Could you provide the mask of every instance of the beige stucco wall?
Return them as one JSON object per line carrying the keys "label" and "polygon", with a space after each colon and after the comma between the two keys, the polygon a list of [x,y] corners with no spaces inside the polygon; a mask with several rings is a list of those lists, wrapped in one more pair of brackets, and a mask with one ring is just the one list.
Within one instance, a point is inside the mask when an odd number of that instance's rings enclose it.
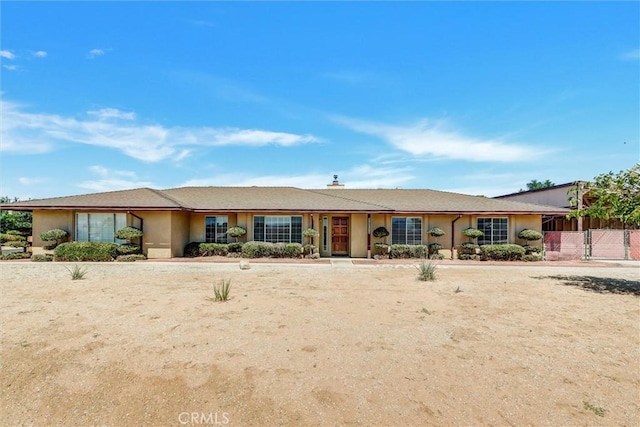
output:
{"label": "beige stucco wall", "polygon": [[367,258],[367,214],[352,214],[350,218],[350,244],[349,253],[351,257],[358,258]]}
{"label": "beige stucco wall", "polygon": [[171,257],[181,257],[184,253],[184,247],[190,242],[190,221],[189,214],[184,212],[171,212]]}
{"label": "beige stucco wall", "polygon": [[70,241],[74,239],[75,229],[74,222],[75,214],[73,211],[55,210],[34,210],[32,223],[33,225],[32,233],[33,239],[33,246],[36,251],[35,253],[39,253],[37,249],[54,242],[44,242],[40,239],[39,235],[44,232],[53,229],[61,229],[68,232]]}
{"label": "beige stucco wall", "polygon": [[143,212],[137,214],[144,219],[143,230],[144,234],[143,239],[143,252],[149,258],[171,258],[172,254],[172,245],[171,241],[172,235],[172,212]]}

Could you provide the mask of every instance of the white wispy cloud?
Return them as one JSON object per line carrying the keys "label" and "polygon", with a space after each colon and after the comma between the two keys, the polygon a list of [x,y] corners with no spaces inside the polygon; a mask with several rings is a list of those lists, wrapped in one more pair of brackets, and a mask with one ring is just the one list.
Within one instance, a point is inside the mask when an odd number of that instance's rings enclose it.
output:
{"label": "white wispy cloud", "polygon": [[95,180],[87,180],[77,184],[78,187],[89,190],[98,192],[123,190],[144,187],[154,187],[152,182],[139,179],[136,173],[131,171],[109,169],[100,165],[89,166],[89,170],[100,178]]}
{"label": "white wispy cloud", "polygon": [[92,49],[88,52],[88,57],[92,59],[105,54],[105,50],[96,48]]}
{"label": "white wispy cloud", "polygon": [[636,60],[640,59],[640,49],[634,49],[623,53],[620,57],[624,60]]}
{"label": "white wispy cloud", "polygon": [[38,51],[33,52],[33,56],[39,58],[43,58],[47,56],[49,54],[45,51],[40,50]]}
{"label": "white wispy cloud", "polygon": [[16,65],[9,65],[3,64],[3,68],[4,68],[11,71],[16,71],[20,69],[20,67]]}
{"label": "white wispy cloud", "polygon": [[416,156],[430,156],[436,158],[462,160],[478,162],[514,162],[535,159],[544,153],[540,147],[530,147],[525,145],[507,142],[500,139],[491,139],[468,136],[451,129],[444,120],[422,120],[414,124],[406,126],[391,125],[354,119],[340,116],[335,116],[331,118],[336,122],[354,131],[375,136],[383,140],[398,149]]}
{"label": "white wispy cloud", "polygon": [[379,167],[375,165],[364,164],[366,165],[358,165],[346,170],[332,171],[325,173],[316,172],[304,174],[262,175],[258,176],[236,173],[220,173],[209,177],[189,180],[179,186],[238,186],[242,187],[251,186],[291,186],[308,189],[321,189],[331,183],[333,174],[338,174],[340,182],[345,184],[347,188],[394,188],[410,181],[415,178],[408,167],[403,168]]}
{"label": "white wispy cloud", "polygon": [[18,180],[19,183],[24,186],[29,186],[39,184],[47,181],[47,179],[45,178],[31,177],[19,177]]}
{"label": "white wispy cloud", "polygon": [[0,106],[3,112],[3,124],[0,134],[2,141],[0,151],[32,154],[50,151],[61,141],[109,148],[121,151],[127,156],[147,162],[156,162],[167,159],[179,160],[185,158],[197,147],[236,146],[255,146],[276,145],[286,147],[295,145],[319,142],[319,138],[314,136],[254,129],[200,127],[170,127],[154,124],[142,124],[137,122],[135,113],[108,108],[89,112],[86,118],[68,117],[52,114],[26,112],[21,106],[11,102],[0,101]]}
{"label": "white wispy cloud", "polygon": [[0,58],[4,58],[7,59],[12,60],[16,58],[16,55],[10,51],[8,50],[0,50]]}
{"label": "white wispy cloud", "polygon": [[118,119],[127,120],[135,120],[137,115],[133,112],[125,112],[115,108],[105,108],[98,110],[92,111],[88,111],[88,114],[96,117],[100,120]]}

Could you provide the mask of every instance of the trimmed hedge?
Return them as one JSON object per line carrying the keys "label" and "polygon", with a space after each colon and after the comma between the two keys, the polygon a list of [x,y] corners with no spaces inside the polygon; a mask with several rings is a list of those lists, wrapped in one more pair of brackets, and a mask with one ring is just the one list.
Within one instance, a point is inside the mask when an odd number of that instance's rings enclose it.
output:
{"label": "trimmed hedge", "polygon": [[525,245],[521,246],[525,249],[525,254],[538,254],[542,252],[542,248],[537,246]]}
{"label": "trimmed hedge", "polygon": [[141,252],[141,248],[139,245],[129,244],[122,244],[124,245],[119,245],[117,249],[117,254],[120,255],[125,255],[140,254]]}
{"label": "trimmed hedge", "polygon": [[200,256],[200,251],[199,247],[201,243],[202,242],[189,242],[185,247],[183,252],[183,256],[186,257],[195,257]]}
{"label": "trimmed hedge", "polygon": [[24,236],[7,233],[0,233],[0,243],[4,244],[5,242],[26,241],[26,239]]}
{"label": "trimmed hedge", "polygon": [[226,256],[228,253],[228,244],[220,243],[200,243],[199,246],[199,256]]}
{"label": "trimmed hedge", "polygon": [[247,258],[261,258],[265,257],[278,258],[301,258],[303,246],[299,243],[275,243],[251,241],[246,243],[242,247],[242,257]]}
{"label": "trimmed hedge", "polygon": [[113,261],[117,256],[117,250],[119,245],[115,243],[97,242],[67,242],[56,247],[54,251],[54,259],[57,261]]}
{"label": "trimmed hedge", "polygon": [[9,260],[26,259],[31,258],[31,254],[28,252],[21,252],[17,253],[12,253],[8,254],[0,255],[0,260]]}
{"label": "trimmed hedge", "polygon": [[47,254],[35,254],[31,256],[31,261],[34,262],[49,262],[53,261],[53,255]]}
{"label": "trimmed hedge", "polygon": [[481,246],[481,259],[484,260],[508,260],[506,261],[522,260],[525,254],[525,250],[522,246],[515,244],[496,244],[492,245],[485,245]]}
{"label": "trimmed hedge", "polygon": [[390,246],[390,258],[395,259],[423,258],[426,258],[428,254],[428,247],[424,245],[407,245],[395,244]]}
{"label": "trimmed hedge", "polygon": [[121,255],[117,256],[116,261],[121,262],[132,262],[140,260],[144,260],[148,259],[142,254],[130,254],[126,255]]}

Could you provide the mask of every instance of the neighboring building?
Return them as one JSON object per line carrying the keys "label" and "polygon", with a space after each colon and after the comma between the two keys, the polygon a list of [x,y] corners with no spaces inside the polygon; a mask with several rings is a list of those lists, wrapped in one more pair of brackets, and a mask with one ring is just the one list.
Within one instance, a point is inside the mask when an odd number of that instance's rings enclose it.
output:
{"label": "neighboring building", "polygon": [[478,243],[519,243],[517,233],[526,228],[542,231],[543,217],[567,215],[568,210],[563,208],[422,189],[347,189],[336,180],[325,189],[309,190],[292,187],[188,187],[159,190],[146,188],[17,202],[0,206],[7,210],[28,210],[33,212],[33,253],[42,252],[45,244],[38,236],[49,229],[60,228],[69,232],[72,241],[114,241],[114,232],[128,224],[143,230],[143,252],[150,258],[182,257],[184,246],[190,242],[227,242],[227,228],[237,225],[247,229],[246,241],[303,242],[302,232],[309,227],[320,231],[315,241],[322,256],[371,257],[374,242],[380,241],[370,234],[376,227],[385,226],[392,234],[385,239],[390,244],[429,244],[427,229],[438,226],[447,233],[438,241],[448,249],[444,254],[452,256],[450,249],[467,240],[461,231],[469,227],[481,228],[486,234]]}
{"label": "neighboring building", "polygon": [[[570,210],[574,210],[589,206],[593,201],[588,192],[584,190],[585,181],[575,181],[577,182],[557,185],[550,187],[540,189],[525,191],[494,197],[496,199],[505,200],[549,206],[553,206]],[[588,217],[568,219],[566,214],[558,215],[543,215],[542,231],[580,231],[592,229],[622,229],[623,225],[620,221],[614,220],[602,220]]]}

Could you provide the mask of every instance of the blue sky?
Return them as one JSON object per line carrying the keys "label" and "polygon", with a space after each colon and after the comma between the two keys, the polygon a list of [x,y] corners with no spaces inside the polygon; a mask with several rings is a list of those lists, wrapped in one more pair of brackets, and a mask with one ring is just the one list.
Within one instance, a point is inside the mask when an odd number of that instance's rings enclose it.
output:
{"label": "blue sky", "polygon": [[143,187],[164,188],[192,185],[285,185],[322,189],[336,173],[348,188],[425,188],[491,196],[518,191],[533,179],[564,183],[631,168],[640,158],[640,2],[19,2],[3,1],[1,7],[1,195],[26,199]]}

